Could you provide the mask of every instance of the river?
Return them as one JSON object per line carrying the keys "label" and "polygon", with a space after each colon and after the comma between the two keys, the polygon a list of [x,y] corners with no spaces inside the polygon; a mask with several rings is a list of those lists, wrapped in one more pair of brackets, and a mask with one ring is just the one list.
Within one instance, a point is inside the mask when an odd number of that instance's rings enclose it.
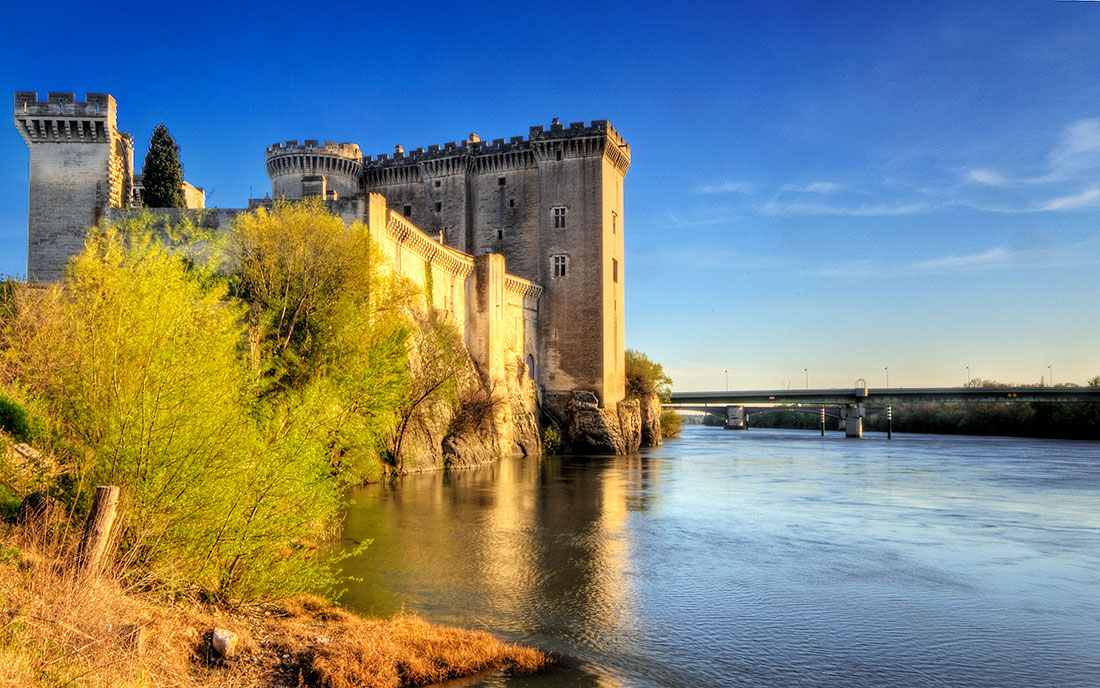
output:
{"label": "river", "polygon": [[534,677],[483,676],[461,685],[532,688],[551,686],[649,687],[710,686],[933,687],[1100,687],[1100,443],[1005,438],[868,434],[862,441],[812,432],[754,429],[741,432],[689,425],[681,438],[630,457],[574,457],[510,460],[482,468],[408,477],[393,484],[355,489],[344,532],[346,543],[373,539],[366,552],[344,562],[352,580],[342,602],[361,613],[387,616],[403,608],[436,622],[474,627],[551,651],[563,657],[561,666]]}

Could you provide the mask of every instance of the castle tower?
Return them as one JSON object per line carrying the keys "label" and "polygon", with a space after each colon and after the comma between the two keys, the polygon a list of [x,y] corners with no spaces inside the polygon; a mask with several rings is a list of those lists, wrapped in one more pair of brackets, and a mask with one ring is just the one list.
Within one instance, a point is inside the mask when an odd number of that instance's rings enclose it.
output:
{"label": "castle tower", "polygon": [[529,136],[483,141],[473,133],[465,140],[366,158],[363,162],[362,192],[383,194],[390,207],[430,234],[441,234],[446,244],[469,254],[498,253],[504,255],[508,272],[540,285],[537,351],[527,362],[546,395],[564,402],[573,390],[590,390],[605,404],[616,404],[625,394],[623,282],[623,181],[630,164],[630,148],[606,120],[572,123],[567,128],[555,119],[549,128],[531,127]]}
{"label": "castle tower", "polygon": [[87,93],[84,102],[77,102],[73,93],[49,93],[46,103],[39,101],[37,92],[16,92],[14,102],[14,124],[30,150],[27,277],[35,281],[58,281],[70,257],[82,251],[86,229],[96,224],[108,208],[129,206],[133,177],[133,148],[131,135],[117,130],[115,101],[109,94]]}
{"label": "castle tower", "polygon": [[[555,119],[549,129],[531,127],[529,140],[538,173],[537,245],[531,236],[523,253],[538,258],[537,276],[527,277],[511,259],[511,270],[543,286],[539,325],[539,349],[544,373],[540,376],[546,395],[565,394],[576,389],[594,390],[602,404],[614,404],[625,397],[623,180],[631,162],[629,146],[607,122],[598,120],[586,127],[582,121],[565,127]],[[507,258],[510,247],[500,246]],[[493,237],[480,234],[482,242]]]}
{"label": "castle tower", "polygon": [[341,198],[354,198],[359,192],[359,179],[362,172],[362,158],[358,144],[326,142],[321,146],[316,140],[306,140],[300,146],[297,141],[275,144],[266,148],[266,170],[272,182],[272,199],[299,200],[306,196],[318,195],[330,200]]}

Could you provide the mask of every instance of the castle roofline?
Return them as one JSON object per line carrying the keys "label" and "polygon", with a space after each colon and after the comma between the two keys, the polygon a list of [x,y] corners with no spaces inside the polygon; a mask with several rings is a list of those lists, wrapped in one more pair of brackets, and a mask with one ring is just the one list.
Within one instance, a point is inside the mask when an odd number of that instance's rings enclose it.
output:
{"label": "castle roofline", "polygon": [[266,148],[266,157],[270,158],[275,156],[292,154],[330,155],[358,160],[362,158],[361,152],[358,144],[350,142],[339,142],[325,141],[321,143],[317,140],[304,140],[301,144],[296,140],[289,140],[284,143],[280,142],[271,145]]}
{"label": "castle roofline", "polygon": [[59,116],[80,117],[106,117],[116,109],[116,103],[111,95],[104,93],[86,93],[84,102],[77,101],[75,93],[67,92],[48,92],[46,101],[39,101],[37,92],[14,92],[14,114],[19,115],[55,117]]}
{"label": "castle roofline", "polygon": [[573,122],[566,127],[555,119],[548,128],[541,126],[534,126],[530,128],[528,137],[516,136],[509,139],[478,140],[474,137],[460,142],[452,142],[420,148],[406,152],[399,148],[396,153],[362,157],[364,166],[376,167],[405,165],[418,162],[462,155],[483,155],[530,150],[535,142],[587,138],[605,138],[619,148],[629,161],[630,149],[621,135],[605,120],[593,120],[587,127],[584,122]]}

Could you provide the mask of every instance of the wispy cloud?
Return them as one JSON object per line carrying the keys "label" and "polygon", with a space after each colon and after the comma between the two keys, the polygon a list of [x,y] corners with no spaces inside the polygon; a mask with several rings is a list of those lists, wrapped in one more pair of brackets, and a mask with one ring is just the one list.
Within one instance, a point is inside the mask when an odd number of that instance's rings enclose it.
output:
{"label": "wispy cloud", "polygon": [[1053,199],[1042,204],[1039,209],[1051,211],[1057,211],[1072,210],[1084,207],[1096,206],[1100,206],[1100,187],[1093,187],[1085,191],[1074,195]]}
{"label": "wispy cloud", "polygon": [[727,224],[741,220],[740,216],[724,214],[724,213],[699,217],[685,217],[681,215],[673,213],[666,213],[655,220],[654,225],[658,226],[662,225],[676,227],[700,227]]}
{"label": "wispy cloud", "polygon": [[881,264],[868,260],[856,260],[829,265],[816,270],[812,273],[821,278],[844,280],[891,279],[901,277],[920,277],[928,275],[949,273],[962,274],[1001,270],[1018,270],[1082,267],[1100,265],[1100,236],[1066,245],[1043,243],[1019,248],[995,247],[969,254],[951,254],[908,263],[892,265]]}
{"label": "wispy cloud", "polygon": [[784,215],[802,215],[811,216],[818,215],[864,217],[887,216],[900,216],[926,213],[938,209],[938,205],[926,203],[908,203],[864,204],[849,206],[837,204],[802,203],[786,203],[775,201],[771,201],[758,208],[763,215],[779,216]]}
{"label": "wispy cloud", "polygon": [[860,260],[848,261],[841,263],[835,263],[818,269],[813,272],[814,276],[833,279],[846,279],[855,276],[861,276],[879,271],[872,261],[865,259]]}
{"label": "wispy cloud", "polygon": [[907,266],[907,272],[915,273],[953,271],[970,271],[1004,267],[1013,260],[1014,255],[1000,246],[983,252],[967,255],[953,255],[912,263]]}
{"label": "wispy cloud", "polygon": [[732,193],[747,194],[752,194],[756,193],[756,186],[752,182],[742,181],[726,181],[718,184],[708,185],[703,185],[697,188],[697,193],[712,194]]}
{"label": "wispy cloud", "polygon": [[970,171],[967,177],[969,181],[988,186],[995,186],[999,187],[1008,185],[1009,180],[997,173],[989,170],[979,169],[975,169]]}
{"label": "wispy cloud", "polygon": [[787,185],[782,187],[782,190],[803,193],[813,193],[824,194],[831,193],[843,190],[844,188],[841,184],[833,182],[821,181],[817,181],[799,185]]}
{"label": "wispy cloud", "polygon": [[1053,172],[1075,173],[1100,166],[1100,119],[1085,119],[1068,126],[1063,132],[1061,140],[1048,156]]}

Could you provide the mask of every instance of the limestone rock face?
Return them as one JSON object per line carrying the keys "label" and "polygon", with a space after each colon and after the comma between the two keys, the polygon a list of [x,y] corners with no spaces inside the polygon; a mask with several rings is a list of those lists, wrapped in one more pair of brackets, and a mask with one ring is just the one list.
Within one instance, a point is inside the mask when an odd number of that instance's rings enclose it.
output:
{"label": "limestone rock face", "polygon": [[662,435],[660,422],[662,411],[659,397],[653,393],[639,400],[641,411],[641,447],[648,447],[659,446],[662,442]]}
{"label": "limestone rock face", "polygon": [[564,409],[560,410],[565,447],[575,454],[624,454],[636,451],[641,443],[641,431],[642,427],[640,406],[636,400],[623,401],[616,405],[600,408],[595,394],[588,391],[576,391],[571,393],[569,400]]}
{"label": "limestone rock face", "polygon": [[534,384],[521,364],[505,366],[505,375],[496,381],[486,381],[471,360],[464,371],[461,386],[460,402],[457,408],[444,403],[427,405],[410,429],[402,450],[400,472],[416,472],[447,467],[467,467],[491,462],[504,457],[536,455],[540,454],[540,435],[537,421]]}

